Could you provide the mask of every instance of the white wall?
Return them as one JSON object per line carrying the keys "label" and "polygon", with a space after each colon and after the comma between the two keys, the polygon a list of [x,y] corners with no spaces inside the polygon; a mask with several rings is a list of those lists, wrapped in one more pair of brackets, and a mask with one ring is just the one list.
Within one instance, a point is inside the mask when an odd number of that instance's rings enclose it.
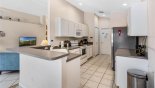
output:
{"label": "white wall", "polygon": [[66,1],[64,0],[48,0],[50,1],[49,5],[50,4],[49,14],[49,18],[50,22],[49,20],[49,26],[48,24],[50,31],[50,40],[54,40],[53,46],[54,45],[58,45],[61,40],[64,40],[69,38],[56,38],[54,34],[55,34],[55,29],[56,31],[55,26],[55,21],[57,17],[65,18],[66,19],[73,21],[73,22],[84,23],[84,12],[83,12],[70,4]]}
{"label": "white wall", "polygon": [[0,38],[0,51],[4,51],[7,48],[11,48],[18,47],[19,45],[19,37],[22,36],[33,36],[37,37],[37,43],[38,45],[42,43],[41,42],[44,38],[45,40],[45,30],[40,26],[42,25],[33,24],[18,22],[11,21],[5,20],[0,20],[0,30],[5,32],[6,33],[6,37],[2,38]]}
{"label": "white wall", "polygon": [[[12,18],[22,18],[22,20],[26,20],[27,21],[31,23],[29,23],[19,22],[6,20],[0,19],[0,31],[4,31],[6,33],[6,37],[2,38],[0,38],[0,51],[5,51],[7,47],[8,48],[12,48],[20,46],[19,45],[19,37],[22,36],[33,36],[37,37],[37,45],[41,45],[40,44],[43,39],[45,39],[45,31],[46,31],[44,26],[38,25],[39,22],[40,24],[40,17],[25,13],[12,10],[8,9],[7,9],[0,7],[0,12],[2,16],[8,16]],[[38,23],[36,24],[31,24],[33,23]]]}
{"label": "white wall", "polygon": [[128,16],[127,11],[115,11],[117,12],[112,12],[110,15],[110,17],[100,17],[99,20],[99,27],[102,28],[106,28],[119,27],[126,27],[127,25],[127,14]]}
{"label": "white wall", "polygon": [[110,18],[108,18],[100,17],[99,20],[99,28],[111,28],[110,23]]}
{"label": "white wall", "polygon": [[[148,0],[148,9],[149,23],[149,31],[148,42],[148,46],[149,50],[148,48],[149,62],[149,71],[151,72],[155,72],[155,18],[154,20],[155,16],[155,0]],[[155,78],[153,79],[153,75],[152,77],[151,75],[150,79],[152,79],[154,80]],[[155,80],[154,82],[155,85]]]}
{"label": "white wall", "polygon": [[20,20],[20,21],[32,23],[36,23],[39,24],[40,22],[40,16],[33,15],[26,13],[20,12],[15,10],[7,9],[3,7],[0,7],[0,16],[7,17],[9,17],[13,19],[17,18],[15,19],[19,18]]}
{"label": "white wall", "polygon": [[110,18],[111,19],[110,22],[111,27],[123,27],[127,26],[127,11],[118,11],[116,12],[112,12]]}

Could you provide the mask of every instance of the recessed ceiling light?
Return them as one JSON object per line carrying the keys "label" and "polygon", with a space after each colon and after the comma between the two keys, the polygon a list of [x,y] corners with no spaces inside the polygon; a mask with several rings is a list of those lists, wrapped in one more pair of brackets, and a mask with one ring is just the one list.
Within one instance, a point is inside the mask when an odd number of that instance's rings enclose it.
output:
{"label": "recessed ceiling light", "polygon": [[129,5],[126,3],[121,4],[124,6],[125,6]]}
{"label": "recessed ceiling light", "polygon": [[105,14],[101,15],[104,17],[107,15]]}
{"label": "recessed ceiling light", "polygon": [[79,1],[79,5],[82,6],[84,4],[80,2]]}

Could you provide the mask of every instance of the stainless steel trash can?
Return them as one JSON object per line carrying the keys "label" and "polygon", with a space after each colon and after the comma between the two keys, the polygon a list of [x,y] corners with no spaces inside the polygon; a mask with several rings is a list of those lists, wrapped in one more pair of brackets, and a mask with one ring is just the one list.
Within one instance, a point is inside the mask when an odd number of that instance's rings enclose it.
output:
{"label": "stainless steel trash can", "polygon": [[127,78],[127,83],[128,81],[127,85],[128,87],[126,88],[146,88],[147,84],[146,86],[146,80],[147,76],[146,72],[136,69],[129,69],[127,72],[128,77]]}

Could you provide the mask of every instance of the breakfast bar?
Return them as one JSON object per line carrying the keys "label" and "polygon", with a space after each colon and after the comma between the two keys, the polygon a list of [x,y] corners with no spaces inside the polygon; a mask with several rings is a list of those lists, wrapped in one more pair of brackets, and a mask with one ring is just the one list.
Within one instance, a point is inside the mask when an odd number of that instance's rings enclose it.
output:
{"label": "breakfast bar", "polygon": [[[13,49],[7,49],[11,51],[20,53],[20,76],[19,85],[23,88],[79,88],[80,86],[80,55],[75,54],[71,54],[58,52],[53,51],[45,50],[30,48],[17,48]],[[74,72],[71,70],[76,69]]]}

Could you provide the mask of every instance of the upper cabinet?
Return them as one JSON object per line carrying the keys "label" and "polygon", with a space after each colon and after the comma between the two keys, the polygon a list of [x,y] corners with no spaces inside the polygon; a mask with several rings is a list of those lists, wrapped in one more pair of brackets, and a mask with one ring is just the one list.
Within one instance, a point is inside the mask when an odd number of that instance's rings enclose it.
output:
{"label": "upper cabinet", "polygon": [[[69,32],[69,22],[68,21],[64,19],[58,18],[56,21],[56,28],[55,35],[58,36],[68,36]],[[62,31],[62,29],[63,29],[63,30]]]}
{"label": "upper cabinet", "polygon": [[76,34],[75,32],[75,37],[82,37],[82,25],[78,23],[75,23],[75,30]]}
{"label": "upper cabinet", "polygon": [[75,24],[73,22],[69,21],[69,27],[68,32],[68,36],[72,36],[70,37],[75,36],[76,31],[75,30]]}
{"label": "upper cabinet", "polygon": [[58,37],[83,37],[88,36],[88,33],[87,26],[83,24],[77,23],[75,23],[71,21],[65,19],[59,18],[57,18],[56,21],[56,25],[55,36]]}
{"label": "upper cabinet", "polygon": [[89,28],[85,25],[83,25],[82,28],[82,36],[87,37],[88,37],[88,29],[86,28]]}
{"label": "upper cabinet", "polygon": [[148,21],[147,6],[147,1],[144,1],[140,3],[137,3],[132,6],[131,7],[128,14],[128,35],[131,36],[147,36],[148,25]]}

